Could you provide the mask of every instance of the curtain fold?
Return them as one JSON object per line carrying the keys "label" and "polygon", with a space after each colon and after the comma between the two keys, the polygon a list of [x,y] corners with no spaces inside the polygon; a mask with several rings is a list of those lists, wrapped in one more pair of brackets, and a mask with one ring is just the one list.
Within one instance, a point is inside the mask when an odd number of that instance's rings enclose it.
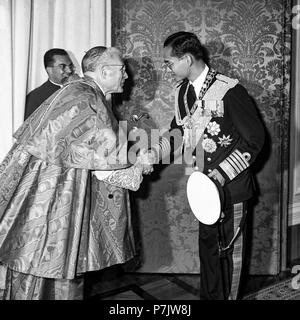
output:
{"label": "curtain fold", "polygon": [[13,144],[12,133],[23,123],[25,99],[28,92],[42,84],[47,78],[43,63],[43,55],[49,49],[55,47],[63,48],[69,52],[79,74],[81,73],[80,62],[86,51],[92,47],[98,45],[111,46],[110,18],[111,0],[70,0],[66,1],[56,0],[0,0],[0,45],[1,49],[0,62],[2,73],[0,79],[0,105],[1,109],[0,126],[0,162]]}
{"label": "curtain fold", "polygon": [[1,152],[0,157],[3,158],[3,150],[8,150],[11,143],[12,139],[9,135],[12,130],[12,114],[13,116],[12,107],[12,61],[12,49],[11,42],[12,38],[11,29],[11,2],[7,0],[0,0],[0,44],[1,50],[0,57],[0,68],[2,72],[0,79],[1,79],[0,90],[0,104],[1,108],[0,127],[0,136]]}
{"label": "curtain fold", "polygon": [[0,104],[1,108],[0,127],[0,159],[2,159],[13,143],[12,133],[23,120],[23,114],[26,92],[27,73],[29,57],[29,43],[30,25],[31,7],[32,0],[0,0],[0,44],[1,50],[0,67],[2,71],[0,81]]}

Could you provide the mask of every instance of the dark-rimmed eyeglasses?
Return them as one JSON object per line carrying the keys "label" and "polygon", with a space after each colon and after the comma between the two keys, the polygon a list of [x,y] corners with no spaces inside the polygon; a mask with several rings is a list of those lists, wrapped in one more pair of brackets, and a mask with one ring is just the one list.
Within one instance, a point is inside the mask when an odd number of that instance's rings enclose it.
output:
{"label": "dark-rimmed eyeglasses", "polygon": [[165,66],[171,70],[173,69],[174,63],[175,62],[168,61],[164,61],[163,64],[163,66]]}

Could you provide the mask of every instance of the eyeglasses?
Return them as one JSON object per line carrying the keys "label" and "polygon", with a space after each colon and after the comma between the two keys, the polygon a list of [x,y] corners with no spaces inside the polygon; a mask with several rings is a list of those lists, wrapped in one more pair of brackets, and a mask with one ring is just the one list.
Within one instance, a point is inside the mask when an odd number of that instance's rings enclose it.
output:
{"label": "eyeglasses", "polygon": [[[173,71],[174,63],[176,62],[168,61],[169,60],[165,61],[164,60],[163,65],[164,65],[169,68],[169,69]],[[181,56],[183,57],[178,58],[179,61],[184,59],[185,57],[185,55]]]}
{"label": "eyeglasses", "polygon": [[125,72],[126,74],[126,66],[123,64],[107,64],[102,66],[120,66],[121,68],[120,70],[124,76]]}
{"label": "eyeglasses", "polygon": [[171,70],[173,70],[174,62],[169,61],[165,61],[163,64],[163,66],[165,66],[169,68]]}
{"label": "eyeglasses", "polygon": [[68,67],[71,71],[74,71],[76,69],[74,65],[72,64],[68,64],[70,65],[64,64],[63,63],[55,66],[49,66],[53,68],[55,68],[56,67],[60,69],[62,70],[60,71],[66,71]]}

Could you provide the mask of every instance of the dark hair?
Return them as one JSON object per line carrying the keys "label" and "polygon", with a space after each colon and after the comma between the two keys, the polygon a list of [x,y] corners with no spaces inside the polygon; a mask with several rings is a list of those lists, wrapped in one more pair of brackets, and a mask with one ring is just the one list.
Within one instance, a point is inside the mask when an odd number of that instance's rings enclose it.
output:
{"label": "dark hair", "polygon": [[175,56],[179,58],[183,56],[184,54],[189,53],[193,55],[196,60],[201,60],[199,59],[205,60],[205,54],[206,56],[205,50],[197,36],[194,33],[181,31],[168,36],[167,38],[164,42],[163,46],[165,47],[169,46],[172,48],[171,55],[171,56]]}
{"label": "dark hair", "polygon": [[49,50],[44,54],[44,64],[45,68],[49,67],[54,62],[53,58],[55,55],[68,56],[68,54],[66,50],[58,48],[53,48]]}

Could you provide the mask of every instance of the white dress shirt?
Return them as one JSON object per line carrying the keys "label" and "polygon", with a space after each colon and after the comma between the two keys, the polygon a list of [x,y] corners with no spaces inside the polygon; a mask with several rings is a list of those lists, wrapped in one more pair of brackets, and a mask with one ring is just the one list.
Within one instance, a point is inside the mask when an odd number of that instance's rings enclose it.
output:
{"label": "white dress shirt", "polygon": [[201,89],[203,85],[209,70],[208,66],[206,64],[205,67],[201,74],[192,82],[190,80],[190,85],[191,83],[194,87],[197,98],[199,97],[199,94]]}
{"label": "white dress shirt", "polygon": [[55,85],[60,87],[61,88],[64,86],[61,84],[56,83],[49,79],[50,82]]}

